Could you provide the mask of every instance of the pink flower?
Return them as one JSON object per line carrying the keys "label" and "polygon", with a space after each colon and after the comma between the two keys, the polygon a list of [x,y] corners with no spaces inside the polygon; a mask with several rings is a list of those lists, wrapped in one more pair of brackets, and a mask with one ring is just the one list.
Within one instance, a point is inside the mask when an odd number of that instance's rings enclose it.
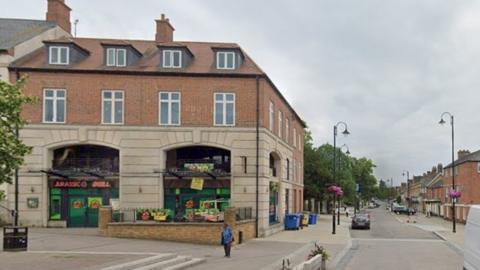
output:
{"label": "pink flower", "polygon": [[457,191],[453,189],[452,189],[448,192],[448,196],[451,198],[460,198],[461,196],[461,192],[459,191]]}

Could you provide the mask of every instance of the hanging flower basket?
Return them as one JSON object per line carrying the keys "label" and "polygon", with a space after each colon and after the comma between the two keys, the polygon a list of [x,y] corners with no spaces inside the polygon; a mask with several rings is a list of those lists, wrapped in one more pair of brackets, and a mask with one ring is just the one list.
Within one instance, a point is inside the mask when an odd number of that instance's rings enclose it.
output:
{"label": "hanging flower basket", "polygon": [[343,195],[343,191],[342,188],[334,185],[333,185],[328,188],[328,192],[333,193],[337,196],[341,196]]}
{"label": "hanging flower basket", "polygon": [[448,193],[449,198],[456,199],[461,197],[461,192],[459,191],[457,191],[453,189],[451,189]]}

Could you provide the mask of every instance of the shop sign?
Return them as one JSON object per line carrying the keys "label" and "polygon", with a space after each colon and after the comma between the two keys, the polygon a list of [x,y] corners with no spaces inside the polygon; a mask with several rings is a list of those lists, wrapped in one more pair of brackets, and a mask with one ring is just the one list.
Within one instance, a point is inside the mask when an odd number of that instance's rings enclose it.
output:
{"label": "shop sign", "polygon": [[184,166],[185,169],[189,171],[196,172],[209,172],[213,170],[214,168],[214,164],[212,163],[185,163]]}
{"label": "shop sign", "polygon": [[200,178],[194,178],[196,177],[192,178],[191,183],[191,187],[189,188],[196,190],[203,190],[204,179]]}
{"label": "shop sign", "polygon": [[97,180],[93,181],[71,180],[53,180],[52,183],[51,187],[56,188],[109,188],[112,186],[111,185],[110,181]]}

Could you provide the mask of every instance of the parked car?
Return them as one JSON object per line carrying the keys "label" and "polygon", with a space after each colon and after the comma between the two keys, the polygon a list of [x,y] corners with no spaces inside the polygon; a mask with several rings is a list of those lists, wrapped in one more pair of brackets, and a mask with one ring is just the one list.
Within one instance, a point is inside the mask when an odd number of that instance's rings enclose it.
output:
{"label": "parked car", "polygon": [[352,219],[352,226],[351,224],[352,229],[360,229],[358,228],[370,229],[370,218],[369,214],[365,213],[357,213]]}
{"label": "parked car", "polygon": [[407,208],[406,206],[400,205],[394,205],[392,209],[393,212],[397,214],[401,214],[414,215],[416,214],[416,209],[412,208]]}
{"label": "parked car", "polygon": [[466,226],[465,231],[465,242],[464,257],[464,261],[463,270],[480,270],[480,238],[478,237],[480,234],[480,205],[475,205],[470,208]]}

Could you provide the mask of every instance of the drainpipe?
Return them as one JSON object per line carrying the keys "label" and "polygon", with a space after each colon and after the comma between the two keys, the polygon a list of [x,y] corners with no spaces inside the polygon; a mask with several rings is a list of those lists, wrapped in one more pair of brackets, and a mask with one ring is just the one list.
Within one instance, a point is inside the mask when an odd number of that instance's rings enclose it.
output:
{"label": "drainpipe", "polygon": [[[19,208],[18,209],[19,199],[19,189],[18,178],[19,174],[18,169],[15,169],[15,177],[14,175],[15,180],[15,184],[14,189],[15,189],[14,194],[15,192],[14,211],[14,226],[18,226]],[[20,74],[18,70],[19,69],[15,69],[16,79],[17,82],[20,78]],[[18,126],[16,126],[15,129],[15,134],[17,138],[19,137],[19,133]]]}
{"label": "drainpipe", "polygon": [[256,166],[256,205],[255,226],[255,237],[258,238],[259,236],[259,122],[260,118],[259,113],[260,98],[259,87],[259,81],[260,77],[256,75]]}

